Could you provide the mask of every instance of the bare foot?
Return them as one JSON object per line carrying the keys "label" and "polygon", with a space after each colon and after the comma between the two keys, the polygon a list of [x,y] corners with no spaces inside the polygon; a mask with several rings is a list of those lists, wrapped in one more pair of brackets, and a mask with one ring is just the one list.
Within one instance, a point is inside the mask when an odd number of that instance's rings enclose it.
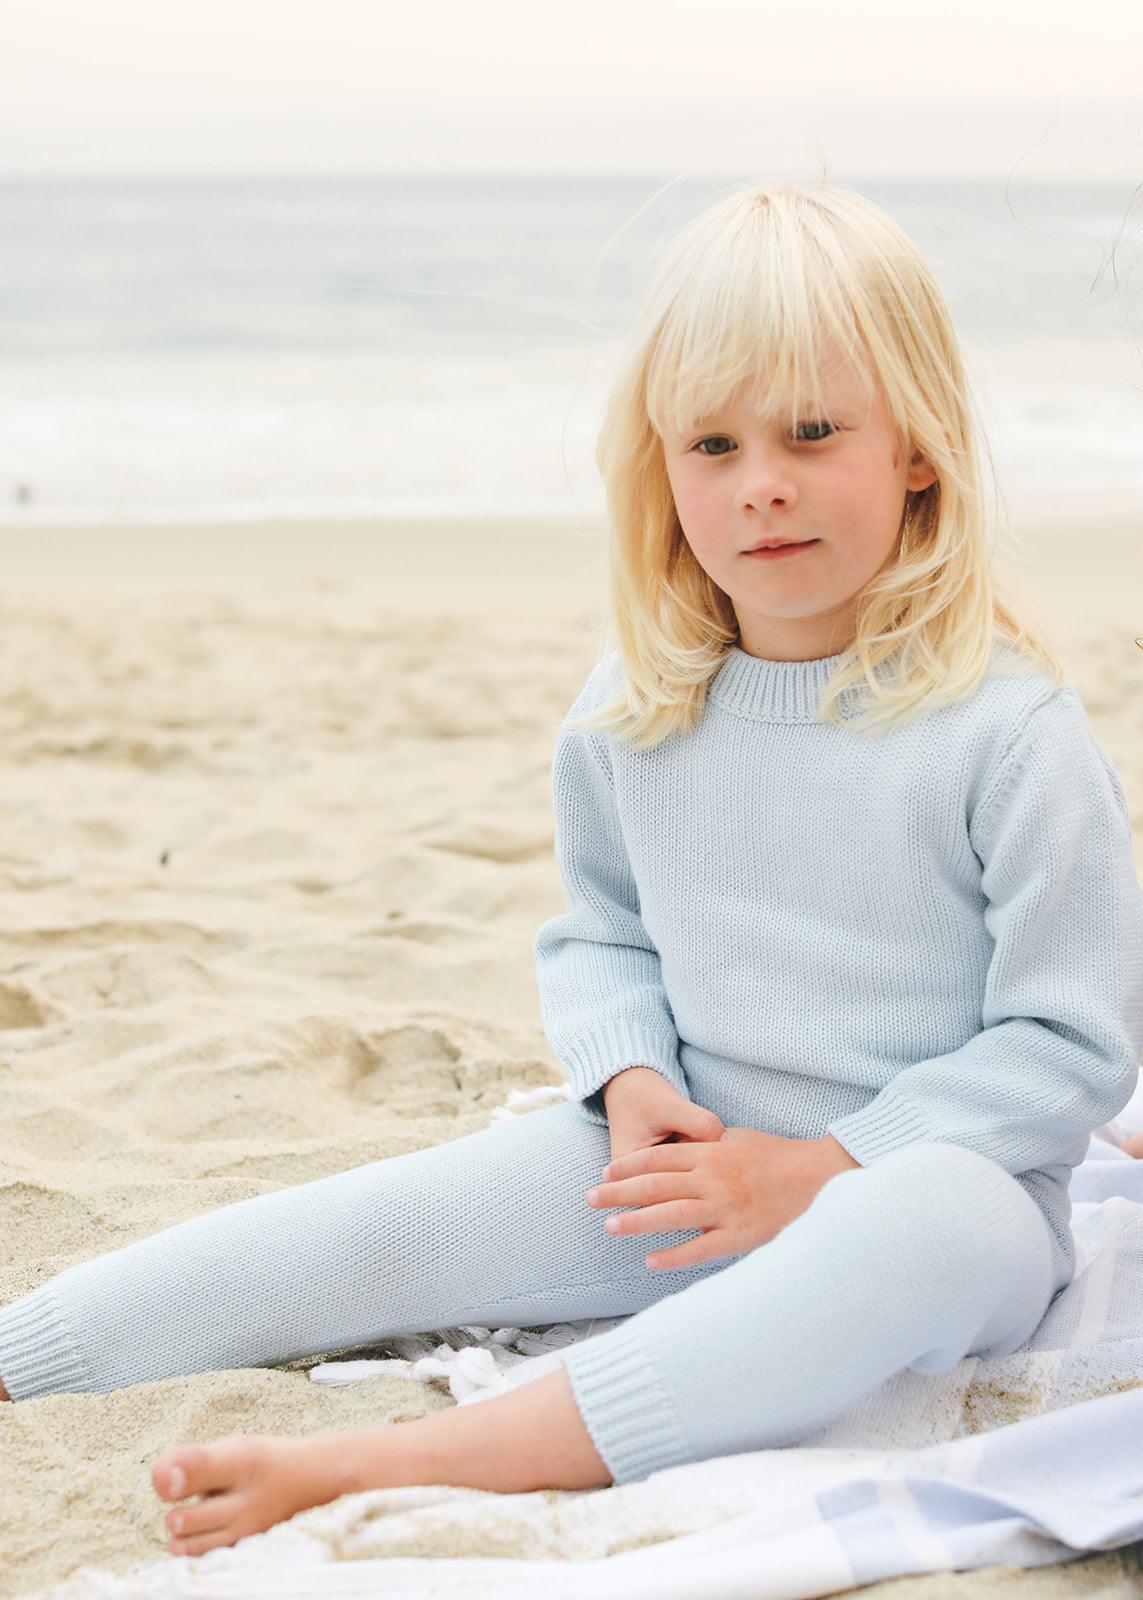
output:
{"label": "bare foot", "polygon": [[[177,1506],[167,1513],[165,1524],[171,1534],[167,1547],[172,1555],[196,1556],[262,1531],[304,1509],[329,1502],[352,1490],[335,1434],[304,1438],[275,1436],[231,1435],[204,1445],[182,1445],[169,1450],[153,1464],[151,1476],[155,1492],[164,1500],[188,1500],[201,1495],[197,1503]],[[175,1478],[180,1468],[186,1481]]]}
{"label": "bare foot", "polygon": [[[402,1485],[457,1485],[510,1493],[542,1488],[587,1488],[612,1484],[612,1474],[600,1457],[578,1409],[566,1369],[562,1366],[540,1378],[475,1405],[454,1406],[400,1423],[380,1422],[361,1428],[305,1437],[231,1435],[204,1445],[181,1445],[166,1452],[152,1464],[152,1484],[161,1499],[177,1501],[201,1496],[197,1503],[174,1507],[165,1517],[171,1554],[195,1556],[262,1531],[304,1509],[330,1502],[346,1494]],[[175,1483],[171,1475],[181,1468],[186,1481]]]}
{"label": "bare foot", "polygon": [[1130,1136],[1121,1143],[1120,1148],[1133,1157],[1143,1157],[1143,1133],[1138,1133]]}

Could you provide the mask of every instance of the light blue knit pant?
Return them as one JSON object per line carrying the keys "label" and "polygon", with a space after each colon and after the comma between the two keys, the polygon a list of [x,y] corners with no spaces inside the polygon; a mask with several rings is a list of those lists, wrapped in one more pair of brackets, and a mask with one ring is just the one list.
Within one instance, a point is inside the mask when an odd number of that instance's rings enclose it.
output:
{"label": "light blue knit pant", "polygon": [[14,1401],[65,1391],[106,1392],[139,1382],[209,1370],[266,1365],[377,1342],[390,1335],[464,1324],[538,1326],[565,1320],[626,1316],[626,1322],[560,1353],[588,1430],[616,1483],[640,1479],[657,1469],[718,1455],[787,1444],[828,1422],[897,1370],[946,1371],[967,1353],[1010,1354],[1035,1331],[1055,1291],[1049,1228],[1039,1208],[1014,1178],[984,1157],[949,1144],[916,1145],[830,1179],[805,1212],[770,1242],[744,1255],[666,1271],[645,1268],[646,1254],[698,1236],[698,1229],[612,1237],[584,1196],[610,1157],[608,1130],[568,1103],[518,1115],[458,1139],[215,1209],[64,1271],[0,1311],[0,1373]]}

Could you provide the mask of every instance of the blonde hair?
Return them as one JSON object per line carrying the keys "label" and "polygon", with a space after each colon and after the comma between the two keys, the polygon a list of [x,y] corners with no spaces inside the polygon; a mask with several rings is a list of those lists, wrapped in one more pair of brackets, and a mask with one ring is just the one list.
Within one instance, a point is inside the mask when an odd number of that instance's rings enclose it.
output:
{"label": "blonde hair", "polygon": [[651,276],[610,389],[596,447],[596,462],[605,483],[609,528],[609,596],[601,654],[617,651],[624,683],[618,695],[575,723],[610,730],[642,750],[700,720],[708,683],[740,636],[732,602],[700,566],[683,535],[666,472],[661,436],[669,428],[682,433],[724,406],[743,382],[752,382],[778,417],[785,402],[791,429],[804,414],[818,415],[818,376],[826,342],[846,352],[871,398],[877,384],[909,457],[917,449],[938,477],[927,489],[906,494],[895,558],[866,584],[858,598],[855,637],[822,691],[819,718],[870,733],[972,692],[987,674],[994,649],[1001,641],[1061,682],[1064,673],[1032,605],[992,570],[968,384],[952,320],[933,272],[912,242],[878,205],[823,178],[817,182],[747,186],[701,212],[671,243]]}

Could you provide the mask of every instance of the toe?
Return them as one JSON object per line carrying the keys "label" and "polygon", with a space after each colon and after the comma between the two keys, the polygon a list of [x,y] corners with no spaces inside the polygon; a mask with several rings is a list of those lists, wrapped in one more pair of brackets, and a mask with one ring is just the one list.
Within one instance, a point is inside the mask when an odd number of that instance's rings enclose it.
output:
{"label": "toe", "polygon": [[192,1557],[201,1555],[214,1548],[231,1545],[236,1542],[238,1535],[224,1529],[177,1539],[170,1539],[168,1547],[172,1555]]}
{"label": "toe", "polygon": [[194,1504],[174,1507],[167,1514],[164,1520],[168,1530],[176,1539],[224,1531],[236,1524],[241,1508],[240,1496],[232,1495],[215,1495]]}
{"label": "toe", "polygon": [[192,1494],[203,1492],[201,1481],[206,1467],[206,1450],[200,1446],[182,1446],[165,1453],[152,1466],[152,1484],[162,1499],[176,1500]]}
{"label": "toe", "polygon": [[198,1494],[206,1494],[231,1487],[234,1478],[231,1442],[230,1438],[207,1445],[187,1445],[168,1451],[152,1465],[152,1482],[161,1499],[176,1500]]}

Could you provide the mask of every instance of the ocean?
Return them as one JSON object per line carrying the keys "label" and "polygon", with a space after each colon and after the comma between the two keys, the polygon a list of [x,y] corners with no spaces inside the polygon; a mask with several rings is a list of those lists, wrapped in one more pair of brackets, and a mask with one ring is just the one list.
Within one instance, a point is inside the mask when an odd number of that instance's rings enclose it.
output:
{"label": "ocean", "polygon": [[[756,176],[357,174],[285,176],[28,176],[0,178],[0,522],[15,525],[442,515],[597,516],[605,507],[593,453],[610,365],[654,249],[698,210]],[[1002,491],[1009,496],[1143,488],[1143,340],[1139,339],[1138,218],[1125,185],[846,180],[897,219],[934,265],[960,332]]]}

